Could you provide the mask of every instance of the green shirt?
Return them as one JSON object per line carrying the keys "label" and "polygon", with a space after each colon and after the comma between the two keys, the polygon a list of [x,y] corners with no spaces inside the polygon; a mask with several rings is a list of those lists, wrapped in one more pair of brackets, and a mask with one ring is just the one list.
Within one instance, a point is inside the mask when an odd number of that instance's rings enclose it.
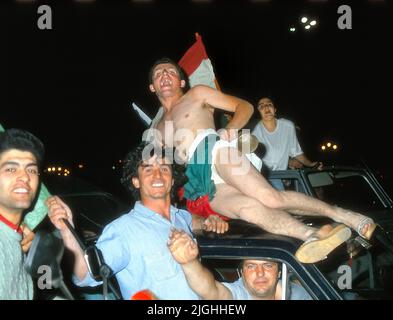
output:
{"label": "green shirt", "polygon": [[2,222],[0,220],[0,300],[29,300],[33,299],[33,283],[31,278],[24,267],[25,254],[22,252],[21,243],[22,238],[20,234],[16,232]]}

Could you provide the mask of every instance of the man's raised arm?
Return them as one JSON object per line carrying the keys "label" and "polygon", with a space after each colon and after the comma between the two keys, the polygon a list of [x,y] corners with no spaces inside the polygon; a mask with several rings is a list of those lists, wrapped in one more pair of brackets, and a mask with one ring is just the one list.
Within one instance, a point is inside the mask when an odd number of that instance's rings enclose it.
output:
{"label": "man's raised arm", "polygon": [[83,280],[86,276],[88,271],[86,263],[84,259],[84,255],[83,251],[74,237],[71,232],[65,224],[62,219],[68,220],[73,227],[72,213],[70,209],[58,196],[53,196],[47,199],[46,203],[48,207],[48,215],[51,221],[57,229],[59,229],[63,239],[65,247],[73,253],[75,258],[74,267],[74,274],[79,280]]}
{"label": "man's raised arm", "polygon": [[198,260],[198,248],[196,243],[192,240],[188,234],[183,231],[173,230],[169,239],[168,246],[171,253],[175,260],[181,265],[186,277],[188,283],[192,290],[196,292],[202,299],[209,300],[232,300],[232,295],[229,289],[219,282],[215,280],[213,276]]}
{"label": "man's raised arm", "polygon": [[203,100],[207,104],[211,105],[212,107],[235,113],[234,114],[233,117],[226,127],[228,129],[240,129],[244,127],[248,122],[252,115],[254,111],[253,107],[250,103],[245,100],[229,95],[225,94],[220,91],[211,88],[207,86],[199,85],[192,88],[192,94],[196,95],[196,97]]}

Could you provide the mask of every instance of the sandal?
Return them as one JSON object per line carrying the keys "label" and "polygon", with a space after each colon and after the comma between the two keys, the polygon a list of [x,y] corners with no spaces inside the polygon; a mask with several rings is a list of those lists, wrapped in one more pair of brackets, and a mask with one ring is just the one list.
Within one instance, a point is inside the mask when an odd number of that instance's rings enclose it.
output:
{"label": "sandal", "polygon": [[310,237],[306,241],[297,251],[295,255],[298,260],[303,263],[314,263],[322,260],[326,258],[328,254],[351,237],[351,230],[346,225],[340,224],[334,228],[329,225],[324,226]]}
{"label": "sandal", "polygon": [[[371,218],[367,217],[361,221],[357,227],[357,233],[363,238],[367,240],[370,240],[377,226],[377,225]],[[370,225],[367,229],[367,230],[364,235],[361,232],[364,227],[368,225]]]}

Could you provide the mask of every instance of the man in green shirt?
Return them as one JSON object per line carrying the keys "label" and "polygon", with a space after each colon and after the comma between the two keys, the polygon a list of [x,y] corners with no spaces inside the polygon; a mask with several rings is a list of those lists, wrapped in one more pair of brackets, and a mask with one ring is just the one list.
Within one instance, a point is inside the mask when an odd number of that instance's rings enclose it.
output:
{"label": "man in green shirt", "polygon": [[36,197],[39,184],[39,169],[43,159],[44,153],[44,147],[41,141],[29,132],[17,129],[10,129],[0,133],[0,300],[5,299],[33,299],[33,284],[31,278],[24,269],[24,254],[22,250],[21,243],[23,235],[23,231],[20,225],[22,220],[23,212],[30,207]]}

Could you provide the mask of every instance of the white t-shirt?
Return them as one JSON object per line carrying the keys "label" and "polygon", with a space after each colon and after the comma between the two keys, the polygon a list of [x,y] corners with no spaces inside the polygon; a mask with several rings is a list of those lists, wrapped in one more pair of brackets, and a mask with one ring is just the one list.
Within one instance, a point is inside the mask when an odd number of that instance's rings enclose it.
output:
{"label": "white t-shirt", "polygon": [[273,132],[269,132],[264,126],[261,121],[256,125],[252,132],[262,144],[263,143],[266,149],[266,153],[263,159],[263,163],[271,170],[287,170],[289,157],[295,157],[303,153],[298,141],[294,124],[289,120],[281,118],[282,119],[277,119],[277,126]]}

